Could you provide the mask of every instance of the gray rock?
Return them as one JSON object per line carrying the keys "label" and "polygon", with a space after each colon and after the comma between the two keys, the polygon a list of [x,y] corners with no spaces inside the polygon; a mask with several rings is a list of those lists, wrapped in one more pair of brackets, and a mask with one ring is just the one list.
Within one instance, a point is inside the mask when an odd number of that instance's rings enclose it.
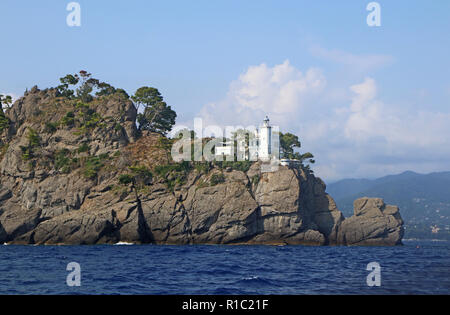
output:
{"label": "gray rock", "polygon": [[337,241],[338,244],[349,245],[400,245],[404,233],[403,222],[400,215],[398,207],[394,206],[386,205],[382,199],[376,198],[369,198],[365,197],[359,199],[354,202],[354,215],[347,219],[345,219],[339,227]]}

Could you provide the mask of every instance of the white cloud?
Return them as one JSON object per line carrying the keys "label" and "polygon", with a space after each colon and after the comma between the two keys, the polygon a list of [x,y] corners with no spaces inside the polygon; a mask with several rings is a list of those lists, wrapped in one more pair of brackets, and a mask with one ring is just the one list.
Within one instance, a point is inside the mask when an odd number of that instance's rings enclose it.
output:
{"label": "white cloud", "polygon": [[231,84],[226,97],[219,101],[205,105],[199,113],[205,124],[232,125],[251,125],[258,124],[266,114],[270,115],[271,121],[283,130],[298,134],[303,144],[302,150],[314,153],[318,163],[313,167],[317,174],[327,180],[334,180],[346,177],[376,177],[404,171],[409,169],[420,172],[426,172],[450,169],[450,123],[450,114],[410,108],[404,108],[391,104],[387,104],[380,99],[376,81],[370,77],[363,77],[360,82],[341,89],[341,82],[331,82],[327,80],[320,69],[311,68],[303,72],[286,61],[281,64],[271,67],[265,64],[250,67]]}
{"label": "white cloud", "polygon": [[234,124],[255,124],[255,120],[258,122],[263,119],[266,114],[281,122],[285,122],[289,116],[297,113],[301,113],[302,109],[309,105],[312,98],[320,93],[326,85],[326,81],[320,70],[311,68],[304,73],[293,67],[287,60],[281,64],[270,67],[265,64],[254,66],[250,66],[245,73],[241,74],[238,79],[230,84],[230,88],[228,92],[227,97],[223,100],[205,105],[200,112],[200,116],[208,123],[212,123],[221,125]]}

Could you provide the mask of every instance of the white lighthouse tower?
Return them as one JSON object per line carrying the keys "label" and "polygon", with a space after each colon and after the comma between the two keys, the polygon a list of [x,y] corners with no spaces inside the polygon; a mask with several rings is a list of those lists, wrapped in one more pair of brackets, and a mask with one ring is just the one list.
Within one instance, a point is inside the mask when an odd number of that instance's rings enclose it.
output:
{"label": "white lighthouse tower", "polygon": [[266,117],[263,122],[263,125],[259,127],[258,138],[258,158],[263,161],[269,161],[272,153],[272,128],[269,123],[269,119],[266,115]]}
{"label": "white lighthouse tower", "polygon": [[269,123],[270,121],[267,115],[263,122],[262,126],[259,127],[258,134],[258,158],[262,161],[269,161],[274,158],[279,159],[279,145],[278,134],[275,135],[272,127]]}

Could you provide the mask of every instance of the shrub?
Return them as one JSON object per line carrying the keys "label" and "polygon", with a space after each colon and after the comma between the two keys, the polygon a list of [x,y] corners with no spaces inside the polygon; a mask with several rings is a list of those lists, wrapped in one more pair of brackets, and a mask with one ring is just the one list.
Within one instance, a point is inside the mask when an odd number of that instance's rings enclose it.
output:
{"label": "shrub", "polygon": [[56,152],[54,161],[56,170],[61,170],[61,172],[65,173],[69,173],[71,169],[72,160],[70,158],[70,151],[67,149],[62,149]]}
{"label": "shrub", "polygon": [[144,166],[134,166],[128,168],[131,170],[134,177],[135,182],[139,184],[146,185],[152,180],[153,176],[152,172],[146,167]]}
{"label": "shrub", "polygon": [[28,145],[26,146],[21,146],[22,155],[22,159],[26,161],[30,160],[35,157],[34,156],[34,148],[40,145],[40,138],[36,131],[32,128],[28,128],[28,135],[27,133]]}
{"label": "shrub", "polygon": [[102,154],[98,156],[90,156],[86,161],[84,165],[84,168],[83,173],[85,177],[89,179],[93,179],[97,177],[98,172],[104,165],[104,161],[108,158],[108,154]]}
{"label": "shrub", "polygon": [[212,186],[214,186],[220,183],[221,183],[225,182],[225,178],[222,172],[218,174],[213,174],[210,179],[210,182]]}
{"label": "shrub", "polygon": [[195,163],[195,168],[199,173],[203,174],[207,174],[210,170],[210,166],[209,162],[200,162],[196,164]]}
{"label": "shrub", "polygon": [[36,131],[34,129],[30,128],[27,129],[29,130],[28,133],[27,138],[29,142],[29,146],[32,147],[32,148],[40,145],[40,138]]}
{"label": "shrub", "polygon": [[229,167],[233,169],[234,170],[242,171],[243,172],[247,172],[250,168],[252,164],[252,162],[250,161],[217,161],[216,160],[215,165],[222,169],[225,169]]}
{"label": "shrub", "polygon": [[122,129],[122,125],[119,123],[115,123],[114,128],[115,131],[120,132]]}
{"label": "shrub", "polygon": [[[0,132],[1,132],[9,127],[10,123],[9,119],[5,116],[2,108],[0,108]],[[1,107],[1,102],[0,105]]]}
{"label": "shrub", "polygon": [[34,156],[33,155],[32,148],[23,146],[21,146],[22,158],[25,161],[31,160]]}
{"label": "shrub", "polygon": [[47,133],[54,133],[57,129],[59,125],[59,123],[55,122],[48,122],[45,125],[45,129],[43,130]]}
{"label": "shrub", "polygon": [[78,154],[79,153],[89,152],[90,151],[90,147],[87,143],[83,143],[77,150]]}
{"label": "shrub", "polygon": [[123,185],[127,185],[131,183],[133,183],[133,176],[130,174],[123,174],[119,176],[119,183]]}
{"label": "shrub", "polygon": [[62,118],[61,123],[61,124],[66,126],[71,127],[75,124],[75,116],[73,112],[71,111],[70,111]]}

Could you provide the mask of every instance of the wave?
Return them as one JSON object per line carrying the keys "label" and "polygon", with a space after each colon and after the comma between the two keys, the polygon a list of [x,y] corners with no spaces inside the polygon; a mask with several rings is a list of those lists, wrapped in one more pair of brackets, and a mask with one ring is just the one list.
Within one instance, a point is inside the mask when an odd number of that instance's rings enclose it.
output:
{"label": "wave", "polygon": [[135,245],[135,243],[125,242],[117,242],[119,243],[115,243],[114,245],[121,246],[126,246]]}

